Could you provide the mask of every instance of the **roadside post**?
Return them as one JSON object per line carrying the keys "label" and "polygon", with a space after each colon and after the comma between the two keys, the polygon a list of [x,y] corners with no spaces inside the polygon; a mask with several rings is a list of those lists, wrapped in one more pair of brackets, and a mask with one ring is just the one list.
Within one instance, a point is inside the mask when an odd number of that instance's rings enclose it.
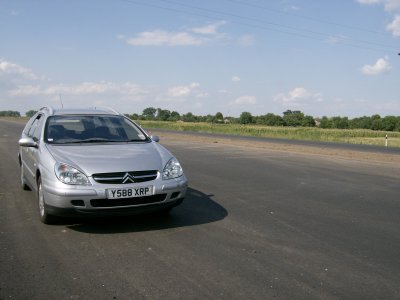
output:
{"label": "roadside post", "polygon": [[386,133],[385,143],[385,147],[389,146],[388,145],[388,136]]}

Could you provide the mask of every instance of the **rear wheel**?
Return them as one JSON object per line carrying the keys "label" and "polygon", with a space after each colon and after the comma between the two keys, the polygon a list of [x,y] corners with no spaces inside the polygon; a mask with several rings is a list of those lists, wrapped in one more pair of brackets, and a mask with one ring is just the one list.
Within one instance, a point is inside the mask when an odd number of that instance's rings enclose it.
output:
{"label": "rear wheel", "polygon": [[20,169],[20,184],[22,189],[25,190],[30,190],[29,186],[26,183],[24,168],[23,164],[21,164]]}
{"label": "rear wheel", "polygon": [[40,176],[38,179],[38,204],[40,220],[45,224],[50,224],[54,223],[55,219],[55,217],[49,214],[48,214],[44,197],[42,185]]}

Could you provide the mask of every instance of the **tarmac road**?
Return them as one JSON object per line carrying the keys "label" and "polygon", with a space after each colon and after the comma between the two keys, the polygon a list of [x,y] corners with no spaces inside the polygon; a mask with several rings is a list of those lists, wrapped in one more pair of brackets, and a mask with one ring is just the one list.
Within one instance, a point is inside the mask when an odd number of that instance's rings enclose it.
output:
{"label": "tarmac road", "polygon": [[161,140],[180,160],[190,181],[190,190],[184,203],[172,211],[169,217],[146,216],[137,218],[88,220],[69,219],[52,226],[41,224],[38,217],[35,193],[19,189],[19,169],[17,161],[17,140],[23,127],[19,124],[0,120],[0,299],[400,299],[400,164],[389,164],[240,147]]}

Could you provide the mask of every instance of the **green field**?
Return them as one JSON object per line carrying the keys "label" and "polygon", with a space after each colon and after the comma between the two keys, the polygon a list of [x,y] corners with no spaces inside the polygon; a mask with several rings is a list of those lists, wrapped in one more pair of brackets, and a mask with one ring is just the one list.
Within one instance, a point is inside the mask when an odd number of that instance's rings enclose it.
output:
{"label": "green field", "polygon": [[301,140],[320,141],[359,144],[377,145],[384,146],[386,133],[388,136],[388,145],[391,147],[400,147],[400,132],[391,132],[356,129],[326,129],[307,127],[272,127],[257,125],[223,124],[196,123],[153,121],[137,121],[141,126],[148,129],[166,129],[170,130],[225,134],[244,136],[265,137],[289,139]]}

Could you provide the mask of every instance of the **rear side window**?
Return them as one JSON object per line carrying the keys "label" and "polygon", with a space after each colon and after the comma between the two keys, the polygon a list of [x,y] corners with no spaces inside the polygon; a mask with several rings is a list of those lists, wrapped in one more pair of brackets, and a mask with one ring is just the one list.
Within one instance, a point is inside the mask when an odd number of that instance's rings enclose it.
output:
{"label": "rear side window", "polygon": [[29,119],[29,120],[25,126],[23,130],[24,134],[28,135],[29,129],[30,131],[31,126],[36,119],[37,117],[37,115],[34,115],[33,117]]}
{"label": "rear side window", "polygon": [[37,141],[39,140],[41,136],[44,118],[43,119],[42,115],[38,115],[30,127],[27,134],[28,136],[33,138],[33,140]]}

